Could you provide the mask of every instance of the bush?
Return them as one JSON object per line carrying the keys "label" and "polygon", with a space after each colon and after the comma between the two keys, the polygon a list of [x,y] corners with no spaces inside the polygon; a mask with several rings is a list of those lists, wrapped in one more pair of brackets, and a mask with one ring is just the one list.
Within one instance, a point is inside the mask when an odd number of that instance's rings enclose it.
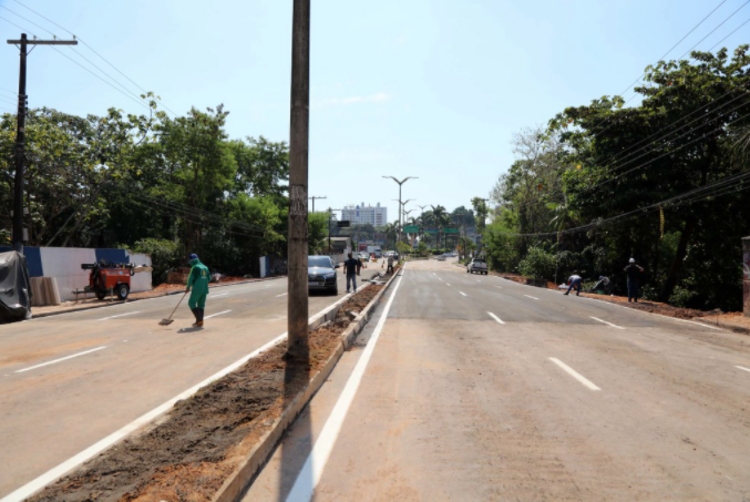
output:
{"label": "bush", "polygon": [[188,266],[184,261],[184,251],[180,243],[164,239],[146,238],[136,242],[134,248],[134,252],[146,254],[150,255],[153,269],[152,278],[152,285],[156,286],[162,283],[166,282],[170,269],[180,266]]}
{"label": "bush", "polygon": [[556,266],[555,260],[555,256],[541,248],[537,247],[530,247],[526,256],[519,262],[519,271],[523,276],[531,278],[541,278],[553,280]]}

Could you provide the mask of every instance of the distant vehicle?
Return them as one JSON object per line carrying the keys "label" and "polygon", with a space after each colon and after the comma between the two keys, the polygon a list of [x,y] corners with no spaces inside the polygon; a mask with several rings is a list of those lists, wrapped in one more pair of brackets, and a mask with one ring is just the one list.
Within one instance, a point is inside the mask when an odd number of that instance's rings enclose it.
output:
{"label": "distant vehicle", "polygon": [[368,262],[370,259],[370,255],[365,252],[361,252],[356,256],[364,263]]}
{"label": "distant vehicle", "polygon": [[374,254],[375,258],[381,258],[382,254],[381,247],[379,246],[369,246],[368,244],[367,248],[367,252],[370,254]]}
{"label": "distant vehicle", "polygon": [[482,258],[473,258],[467,266],[467,273],[477,273],[487,275],[488,271],[487,270],[487,266],[486,261]]}
{"label": "distant vehicle", "polygon": [[328,256],[314,255],[316,256],[308,256],[308,291],[321,290],[331,292],[336,295],[338,294],[337,274],[336,269],[340,267]]}

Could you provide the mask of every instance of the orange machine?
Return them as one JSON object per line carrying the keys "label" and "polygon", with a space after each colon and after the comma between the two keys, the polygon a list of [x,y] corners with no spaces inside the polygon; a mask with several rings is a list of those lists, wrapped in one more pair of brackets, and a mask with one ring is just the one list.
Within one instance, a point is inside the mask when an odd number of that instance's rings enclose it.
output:
{"label": "orange machine", "polygon": [[81,268],[85,270],[91,270],[89,278],[89,285],[84,288],[85,291],[90,291],[95,293],[98,299],[102,300],[109,295],[115,296],[118,300],[125,300],[129,293],[131,281],[131,277],[135,274],[135,265],[131,264],[122,264],[106,263],[102,260],[101,262],[92,264],[82,264]]}

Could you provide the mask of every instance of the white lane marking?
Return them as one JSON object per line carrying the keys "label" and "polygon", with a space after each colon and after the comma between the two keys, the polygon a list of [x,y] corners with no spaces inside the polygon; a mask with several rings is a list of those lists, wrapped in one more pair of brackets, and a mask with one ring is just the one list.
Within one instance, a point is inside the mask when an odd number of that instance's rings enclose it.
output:
{"label": "white lane marking", "polygon": [[437,278],[439,281],[442,280],[438,275]]}
{"label": "white lane marking", "polygon": [[287,293],[279,294],[281,295],[276,295],[276,298],[282,297],[288,295],[288,291]]}
{"label": "white lane marking", "polygon": [[314,490],[319,481],[348,411],[355,396],[365,371],[382,331],[390,309],[403,278],[403,270],[385,307],[370,339],[348,380],[345,387],[324,426],[314,446],[297,477],[291,490],[286,498],[287,502],[310,501]]}
{"label": "white lane marking", "polygon": [[596,317],[590,316],[590,318],[618,329],[626,329],[623,327],[621,327],[611,323],[603,320]]}
{"label": "white lane marking", "polygon": [[458,292],[465,297],[467,297],[467,296],[464,292],[460,291]]}
{"label": "white lane marking", "polygon": [[481,280],[476,280],[476,282],[481,282]]}
{"label": "white lane marking", "polygon": [[117,318],[126,316],[133,315],[141,312],[139,311],[133,311],[135,312],[131,312],[123,314],[116,315],[99,319],[100,320],[105,320]]}
{"label": "white lane marking", "polygon": [[224,311],[207,316],[206,315],[204,319],[206,319],[218,316],[231,312],[231,310],[228,310]]}
{"label": "white lane marking", "polygon": [[504,289],[500,286],[493,286],[499,289]]}
{"label": "white lane marking", "polygon": [[487,312],[489,316],[490,316],[500,324],[505,324],[505,322],[503,321],[494,314],[490,312]]}
{"label": "white lane marking", "polygon": [[742,366],[737,365],[739,366],[734,366],[737,368],[741,370],[743,370],[749,372],[750,372],[750,369]]}
{"label": "white lane marking", "polygon": [[140,417],[81,452],[43,474],[1,499],[0,502],[20,502],[45,486],[96,455],[110,446],[167,411],[178,401],[188,398],[202,388],[216,380],[235,370],[260,353],[273,347],[286,338],[287,333],[285,332],[256,350],[201,382]]}
{"label": "white lane marking", "polygon": [[557,358],[549,357],[550,360],[561,368],[585,386],[591,390],[597,391],[601,390],[600,388],[571,368]]}
{"label": "white lane marking", "polygon": [[538,300],[538,298],[528,295],[523,295],[525,296],[532,299],[537,300]]}
{"label": "white lane marking", "polygon": [[230,293],[223,293],[221,294],[216,295],[212,295],[211,294],[212,298],[216,298],[226,296]]}
{"label": "white lane marking", "polygon": [[447,284],[445,285],[450,287],[450,284],[449,283],[445,283]]}
{"label": "white lane marking", "polygon": [[68,356],[54,360],[43,363],[33,366],[15,371],[15,373],[21,373],[39,368],[50,365],[84,355],[98,351],[106,348],[106,346],[102,346],[96,348],[85,351]]}

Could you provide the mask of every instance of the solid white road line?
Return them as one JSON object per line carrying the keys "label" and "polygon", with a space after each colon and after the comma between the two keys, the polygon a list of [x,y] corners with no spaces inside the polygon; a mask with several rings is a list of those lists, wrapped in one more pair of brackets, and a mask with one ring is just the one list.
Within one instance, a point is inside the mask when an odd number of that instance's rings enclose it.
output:
{"label": "solid white road line", "polygon": [[68,356],[33,366],[15,371],[15,373],[21,373],[32,370],[42,367],[50,365],[67,360],[84,355],[98,351],[106,348],[106,346],[102,346],[96,348],[85,351]]}
{"label": "solid white road line", "polygon": [[342,426],[347,413],[352,403],[379,338],[391,307],[403,277],[403,268],[401,275],[384,309],[372,335],[360,358],[350,376],[343,391],[325,424],[312,450],[308,456],[286,500],[290,502],[309,501],[322,475],[323,471]]}
{"label": "solid white road line", "polygon": [[206,315],[204,319],[206,319],[218,316],[231,312],[231,310],[228,310],[224,311],[207,316]]}
{"label": "solid white road line", "polygon": [[741,370],[743,370],[749,372],[750,372],[750,369],[742,366],[734,366],[737,368]]}
{"label": "solid white road line", "polygon": [[467,297],[467,296],[464,292],[460,291],[458,292],[465,297]]}
{"label": "solid white road line", "polygon": [[505,324],[505,322],[503,321],[494,314],[490,312],[487,312],[489,316],[490,316],[500,324]]}
{"label": "solid white road line", "polygon": [[550,360],[561,368],[585,386],[591,390],[596,391],[602,390],[600,388],[568,366],[557,358],[549,357]]}
{"label": "solid white road line", "polygon": [[590,318],[618,329],[626,329],[623,327],[621,327],[611,323],[603,320],[596,317],[590,316]]}
{"label": "solid white road line", "polygon": [[100,320],[105,320],[117,318],[126,316],[133,315],[141,312],[139,311],[133,311],[135,312],[131,312],[123,314],[116,315],[99,319]]}
{"label": "solid white road line", "polygon": [[166,412],[178,401],[188,398],[207,385],[240,367],[258,354],[275,346],[287,337],[287,333],[285,332],[256,350],[201,382],[140,417],[86,449],[2,498],[0,502],[20,502],[73,469],[77,467],[144,425]]}
{"label": "solid white road line", "polygon": [[525,296],[532,299],[537,300],[538,300],[538,298],[528,295],[523,295]]}
{"label": "solid white road line", "polygon": [[279,294],[281,295],[276,295],[276,298],[282,297],[288,295],[288,291],[287,293]]}

